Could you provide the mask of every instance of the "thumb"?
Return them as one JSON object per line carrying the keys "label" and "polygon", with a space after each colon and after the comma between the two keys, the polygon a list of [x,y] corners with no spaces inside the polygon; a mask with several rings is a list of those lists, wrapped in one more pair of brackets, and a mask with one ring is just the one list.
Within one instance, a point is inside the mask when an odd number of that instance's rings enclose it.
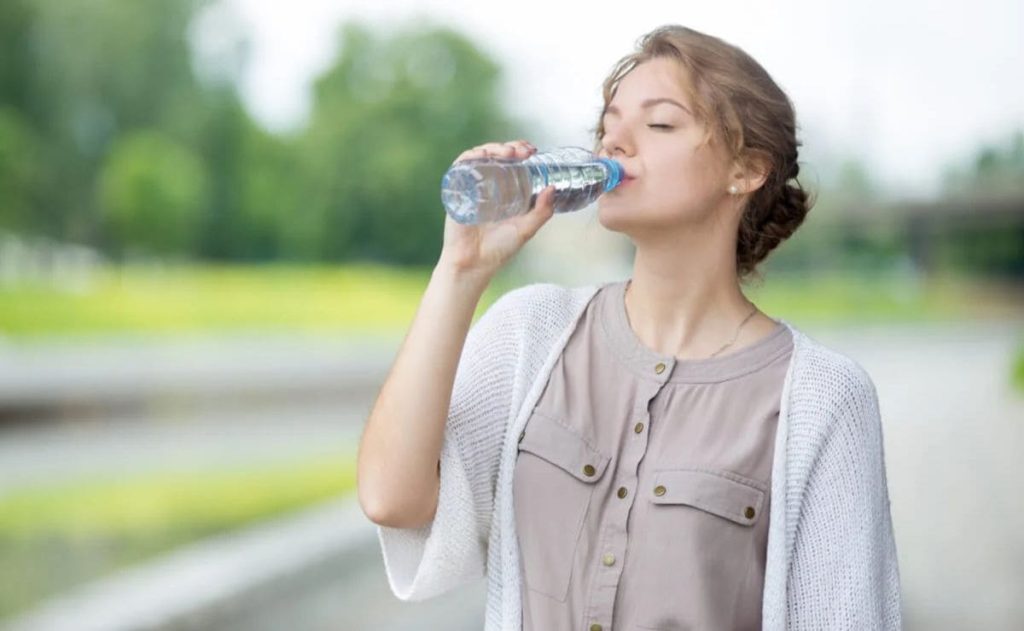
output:
{"label": "thumb", "polygon": [[518,229],[523,236],[527,239],[532,238],[542,225],[548,221],[554,214],[554,199],[555,185],[550,185],[538,194],[533,208],[526,213],[514,218]]}

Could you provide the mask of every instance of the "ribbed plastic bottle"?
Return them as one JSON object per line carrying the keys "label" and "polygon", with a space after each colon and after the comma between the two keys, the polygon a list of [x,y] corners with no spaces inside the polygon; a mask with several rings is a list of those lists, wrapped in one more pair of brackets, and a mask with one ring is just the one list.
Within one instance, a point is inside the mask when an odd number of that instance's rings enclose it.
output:
{"label": "ribbed plastic bottle", "polygon": [[512,158],[493,157],[467,160],[454,164],[442,177],[442,202],[448,214],[459,224],[472,224],[497,221],[526,212],[533,206],[538,194],[550,185],[555,184],[554,213],[563,213],[579,210],[594,202],[599,196],[619,185],[625,176],[625,171],[621,164],[611,159],[597,157],[592,151],[579,147],[560,147],[547,152],[539,152],[523,160]]}

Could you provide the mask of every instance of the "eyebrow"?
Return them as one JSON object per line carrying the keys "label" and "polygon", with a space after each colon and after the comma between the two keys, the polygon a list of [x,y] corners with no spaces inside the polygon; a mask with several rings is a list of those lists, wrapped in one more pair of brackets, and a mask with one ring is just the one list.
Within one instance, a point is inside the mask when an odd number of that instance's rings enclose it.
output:
{"label": "eyebrow", "polygon": [[[690,110],[680,103],[670,98],[664,97],[647,99],[641,103],[641,108],[646,109],[661,103],[669,103],[678,106],[692,116]],[[605,114],[621,115],[617,107],[609,105],[605,110]]]}

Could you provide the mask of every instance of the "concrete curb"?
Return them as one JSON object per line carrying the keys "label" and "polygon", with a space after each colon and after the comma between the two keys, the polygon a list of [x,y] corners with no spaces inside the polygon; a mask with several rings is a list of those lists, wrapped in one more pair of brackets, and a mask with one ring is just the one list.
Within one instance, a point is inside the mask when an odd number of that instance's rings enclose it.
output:
{"label": "concrete curb", "polygon": [[215,613],[227,604],[241,600],[274,582],[298,573],[330,556],[376,544],[376,527],[366,518],[353,495],[238,532],[191,544],[148,563],[90,583],[56,598],[13,620],[3,628],[13,631],[154,631],[174,628]]}

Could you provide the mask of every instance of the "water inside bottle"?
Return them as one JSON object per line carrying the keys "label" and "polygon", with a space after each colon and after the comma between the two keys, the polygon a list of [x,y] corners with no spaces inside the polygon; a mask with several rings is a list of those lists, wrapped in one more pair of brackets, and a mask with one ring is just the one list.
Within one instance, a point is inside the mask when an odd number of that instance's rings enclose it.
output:
{"label": "water inside bottle", "polygon": [[603,167],[598,164],[591,163],[577,166],[563,166],[550,168],[548,174],[549,182],[557,186],[554,204],[556,213],[576,211],[588,205],[594,201],[604,192],[605,180],[607,173]]}
{"label": "water inside bottle", "polygon": [[[446,176],[443,197],[445,205],[454,209],[454,218],[463,223],[497,221],[520,213],[521,200],[527,200],[530,208],[536,200],[528,167],[516,167],[517,160],[501,158],[482,158],[463,161],[453,167]],[[510,201],[519,201],[514,205],[510,205]]]}
{"label": "water inside bottle", "polygon": [[474,223],[500,220],[526,212],[534,206],[538,194],[550,184],[555,185],[554,212],[561,213],[578,210],[593,202],[604,190],[607,173],[604,167],[598,163],[575,165],[539,165],[514,159],[494,157],[462,161],[453,167],[445,177],[443,199],[454,218],[461,223]]}

